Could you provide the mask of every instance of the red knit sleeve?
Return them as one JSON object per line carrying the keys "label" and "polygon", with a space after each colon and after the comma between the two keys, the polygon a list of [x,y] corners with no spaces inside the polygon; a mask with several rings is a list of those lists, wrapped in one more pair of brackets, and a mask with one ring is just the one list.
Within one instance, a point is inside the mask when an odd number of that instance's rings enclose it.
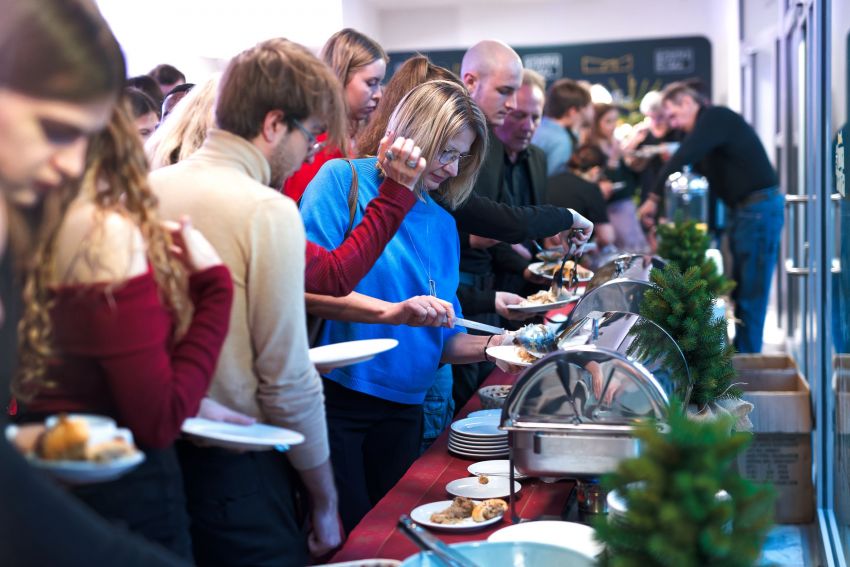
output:
{"label": "red knit sleeve", "polygon": [[167,446],[178,437],[183,421],[197,413],[201,400],[207,392],[228,329],[233,293],[231,277],[227,267],[216,266],[190,276],[189,284],[195,307],[190,325],[184,336],[169,349],[172,319],[162,305],[156,285],[151,275],[116,291],[99,293],[96,301],[69,301],[70,307],[55,312],[56,343],[62,347],[62,354],[94,358],[102,369],[120,422],[130,428],[139,443],[145,447],[158,448]]}
{"label": "red knit sleeve", "polygon": [[413,207],[416,197],[412,190],[386,177],[379,188],[379,195],[370,202],[361,221],[339,247],[331,252],[308,240],[306,250],[305,291],[324,295],[341,296],[348,295],[372,267],[398,229],[408,211]]}

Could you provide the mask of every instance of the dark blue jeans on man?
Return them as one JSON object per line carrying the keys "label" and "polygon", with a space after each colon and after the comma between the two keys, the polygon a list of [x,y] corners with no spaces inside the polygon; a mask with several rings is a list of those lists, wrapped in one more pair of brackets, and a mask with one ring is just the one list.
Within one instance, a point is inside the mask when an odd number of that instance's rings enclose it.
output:
{"label": "dark blue jeans on man", "polygon": [[752,193],[743,204],[729,210],[729,241],[733,263],[733,279],[738,283],[732,294],[735,305],[736,326],[735,347],[739,353],[760,353],[762,346],[763,330],[773,272],[778,261],[781,233],[784,222],[784,198],[776,187]]}

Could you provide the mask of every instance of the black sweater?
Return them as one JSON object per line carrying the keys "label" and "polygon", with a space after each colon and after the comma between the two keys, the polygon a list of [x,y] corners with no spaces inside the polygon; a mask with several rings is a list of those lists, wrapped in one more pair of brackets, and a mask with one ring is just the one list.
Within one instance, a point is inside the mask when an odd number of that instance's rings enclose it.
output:
{"label": "black sweater", "polygon": [[692,164],[695,170],[707,177],[712,191],[729,206],[734,206],[755,191],[778,186],[778,178],[755,131],[740,115],[725,107],[713,106],[700,109],[693,129],[683,140],[679,149],[666,164],[658,176],[652,192],[663,197],[665,181],[670,174],[681,170],[684,165]]}

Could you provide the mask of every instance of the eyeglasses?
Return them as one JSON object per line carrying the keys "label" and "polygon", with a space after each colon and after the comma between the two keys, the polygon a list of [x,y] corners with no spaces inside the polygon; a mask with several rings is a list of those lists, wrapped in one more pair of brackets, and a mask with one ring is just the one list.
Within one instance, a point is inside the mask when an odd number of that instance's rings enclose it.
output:
{"label": "eyeglasses", "polygon": [[443,165],[448,165],[456,161],[462,161],[469,157],[472,154],[463,154],[456,150],[452,149],[445,149],[439,154],[438,159],[439,163]]}
{"label": "eyeglasses", "polygon": [[301,122],[296,119],[292,118],[291,121],[301,132],[305,137],[308,144],[308,157],[314,155],[323,149],[325,145],[325,141],[318,141],[315,135],[314,135],[301,124]]}

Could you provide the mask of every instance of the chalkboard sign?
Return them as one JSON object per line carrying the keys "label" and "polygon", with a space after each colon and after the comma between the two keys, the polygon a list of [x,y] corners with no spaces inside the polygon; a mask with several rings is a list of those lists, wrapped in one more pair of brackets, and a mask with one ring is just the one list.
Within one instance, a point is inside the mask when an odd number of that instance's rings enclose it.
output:
{"label": "chalkboard sign", "polygon": [[[514,48],[522,59],[524,66],[540,72],[549,83],[563,77],[604,85],[612,94],[616,104],[630,110],[635,110],[646,91],[662,89],[665,84],[684,79],[696,79],[700,81],[704,93],[711,95],[711,46],[707,37],[685,37],[598,43],[574,44]],[[436,64],[450,69],[459,75],[461,61],[465,50],[426,50],[418,53],[425,54]],[[417,52],[394,52],[390,54],[391,62],[389,73],[393,72],[395,68]]]}

